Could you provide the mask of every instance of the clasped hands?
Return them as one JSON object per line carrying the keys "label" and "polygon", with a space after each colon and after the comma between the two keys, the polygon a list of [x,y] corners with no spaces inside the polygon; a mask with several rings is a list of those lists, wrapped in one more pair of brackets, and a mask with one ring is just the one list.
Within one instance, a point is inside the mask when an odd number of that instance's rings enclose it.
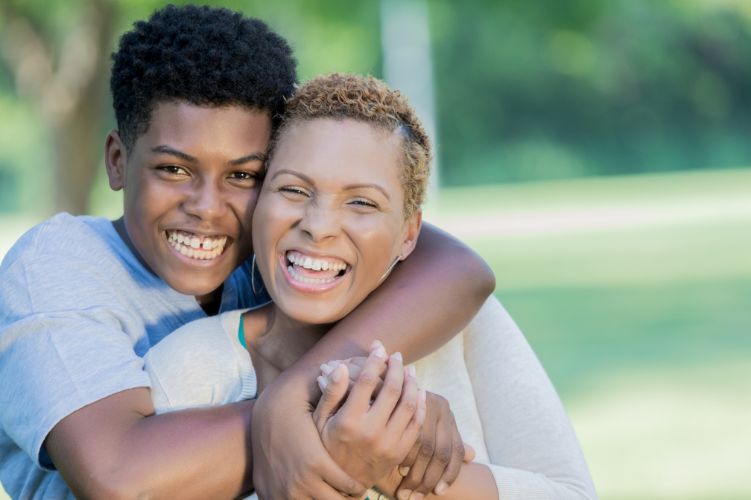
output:
{"label": "clasped hands", "polygon": [[[463,462],[473,459],[473,450],[463,444],[447,401],[439,396],[419,389],[413,367],[404,367],[400,353],[388,356],[380,342],[374,342],[368,357],[358,357],[324,364],[318,381],[322,394],[315,407],[304,408],[278,396],[262,401],[271,392],[266,390],[257,403],[253,418],[254,485],[260,498],[325,498],[362,497],[366,489],[374,486],[385,495],[401,499],[420,499],[429,493],[442,494],[456,479]],[[274,425],[284,418],[286,431]],[[294,428],[297,436],[292,436],[289,428]]]}

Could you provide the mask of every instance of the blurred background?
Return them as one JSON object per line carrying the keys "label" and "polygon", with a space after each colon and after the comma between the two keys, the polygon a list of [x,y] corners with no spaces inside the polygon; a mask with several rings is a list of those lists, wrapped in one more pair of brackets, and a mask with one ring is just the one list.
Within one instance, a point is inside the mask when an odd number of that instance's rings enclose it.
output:
{"label": "blurred background", "polygon": [[[523,0],[455,2],[447,0],[215,2],[263,19],[292,42],[303,80],[322,72],[351,71],[382,76],[413,99],[433,135],[438,155],[426,218],[457,235],[486,257],[497,275],[496,293],[527,335],[560,392],[584,448],[599,494],[604,499],[751,499],[751,315],[748,307],[751,285],[751,2],[740,0]],[[108,92],[109,57],[120,34],[164,2],[145,0],[0,0],[0,258],[25,230],[58,210],[117,217],[122,207],[119,194],[108,191],[102,162],[103,137],[114,124]]]}

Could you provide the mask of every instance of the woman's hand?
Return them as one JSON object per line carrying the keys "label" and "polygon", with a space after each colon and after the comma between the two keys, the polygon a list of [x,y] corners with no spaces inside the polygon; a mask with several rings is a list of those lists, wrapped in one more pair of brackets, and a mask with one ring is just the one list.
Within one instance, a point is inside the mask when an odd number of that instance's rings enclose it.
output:
{"label": "woman's hand", "polygon": [[[399,468],[398,497],[406,499],[413,493],[426,495],[431,492],[439,495],[454,483],[461,469],[461,464],[471,462],[474,458],[474,451],[470,446],[463,443],[455,423],[453,415],[445,398],[426,391],[426,417],[418,439]],[[343,364],[349,376],[349,388],[354,385],[369,358],[363,357],[355,357],[343,360],[334,360],[321,365],[322,375],[317,380],[324,396],[334,370]],[[378,393],[382,381],[379,377],[374,393]]]}
{"label": "woman's hand", "polygon": [[255,403],[251,425],[253,460],[253,485],[260,499],[293,498],[308,498],[341,500],[343,494],[357,498],[366,492],[367,486],[356,481],[335,462],[324,447],[311,415],[311,408],[297,381],[282,375],[271,384]]}
{"label": "woman's hand", "polygon": [[[359,482],[371,486],[395,469],[406,457],[418,437],[425,415],[425,392],[418,389],[413,370],[405,370],[399,352],[387,358],[382,345],[378,342],[362,366],[355,382],[348,391],[350,377],[347,363],[342,363],[319,379],[323,394],[313,414],[323,442],[330,455],[345,471]],[[375,391],[381,382],[380,373],[385,372],[380,389]]]}

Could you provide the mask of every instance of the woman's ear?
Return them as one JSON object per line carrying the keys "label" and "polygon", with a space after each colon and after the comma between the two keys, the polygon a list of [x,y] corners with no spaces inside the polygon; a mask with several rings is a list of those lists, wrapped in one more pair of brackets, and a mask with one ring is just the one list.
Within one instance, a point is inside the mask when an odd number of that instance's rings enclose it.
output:
{"label": "woman's ear", "polygon": [[400,255],[402,260],[406,258],[415,248],[421,227],[422,218],[422,214],[421,210],[417,210],[406,222],[407,225],[404,239],[402,243]]}
{"label": "woman's ear", "polygon": [[110,187],[112,190],[117,191],[125,188],[125,167],[127,160],[127,152],[124,144],[119,134],[116,130],[112,130],[107,136],[105,143],[105,164]]}

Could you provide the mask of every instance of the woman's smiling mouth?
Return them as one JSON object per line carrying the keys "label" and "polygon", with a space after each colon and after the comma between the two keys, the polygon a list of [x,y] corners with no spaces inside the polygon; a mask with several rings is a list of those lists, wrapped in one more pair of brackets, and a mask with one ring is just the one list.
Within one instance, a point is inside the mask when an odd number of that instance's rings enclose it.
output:
{"label": "woman's smiling mouth", "polygon": [[283,258],[283,268],[285,276],[293,287],[306,291],[324,291],[333,287],[348,273],[351,268],[347,263],[340,259],[332,257],[317,257],[304,254],[298,251],[287,251]]}
{"label": "woman's smiling mouth", "polygon": [[191,259],[200,260],[212,260],[221,255],[224,250],[228,237],[226,236],[208,236],[184,231],[174,230],[167,230],[165,233],[168,244],[176,251],[182,255]]}

